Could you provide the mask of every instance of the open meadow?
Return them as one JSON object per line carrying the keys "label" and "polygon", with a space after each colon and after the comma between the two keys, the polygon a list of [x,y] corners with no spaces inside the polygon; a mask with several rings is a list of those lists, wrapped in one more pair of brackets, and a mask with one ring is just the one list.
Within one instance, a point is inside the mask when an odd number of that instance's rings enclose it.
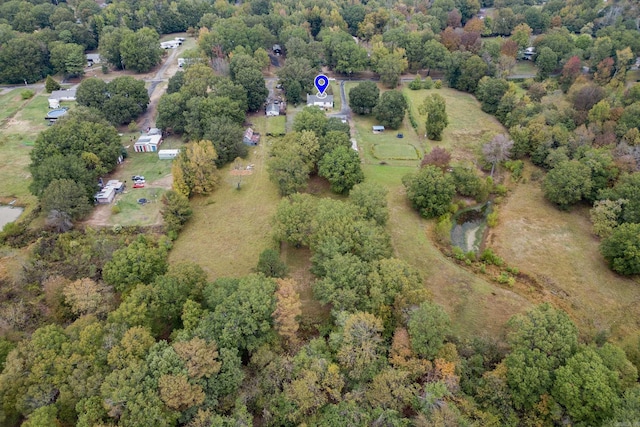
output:
{"label": "open meadow", "polygon": [[36,200],[29,190],[30,178],[30,172],[28,167],[30,163],[29,153],[39,132],[47,128],[44,118],[48,110],[48,95],[44,93],[39,93],[24,101],[20,94],[25,88],[18,88],[10,91],[0,96],[0,152],[3,160],[0,164],[0,200],[4,202],[16,200],[16,205],[24,206],[28,211],[35,206]]}
{"label": "open meadow", "polygon": [[533,277],[540,283],[558,300],[574,319],[582,331],[592,335],[601,331],[610,331],[614,338],[622,339],[640,331],[640,284],[638,279],[625,278],[614,273],[608,268],[598,249],[599,239],[592,234],[587,206],[574,207],[571,211],[560,211],[545,199],[539,182],[530,181],[515,186],[499,209],[500,217],[498,226],[490,230],[488,244],[511,265],[515,265],[523,272]]}
{"label": "open meadow", "polygon": [[193,198],[191,203],[194,213],[176,241],[170,255],[170,262],[188,261],[195,262],[202,266],[212,280],[219,277],[240,277],[250,273],[257,264],[260,252],[268,248],[275,248],[275,244],[271,236],[271,220],[280,197],[276,187],[269,181],[266,166],[266,159],[268,155],[269,137],[265,136],[270,118],[256,115],[247,119],[253,123],[253,129],[263,135],[259,145],[249,149],[249,157],[239,162],[246,171],[246,166],[254,164],[251,175],[232,175],[235,163],[227,165],[220,170],[220,186],[212,195]]}

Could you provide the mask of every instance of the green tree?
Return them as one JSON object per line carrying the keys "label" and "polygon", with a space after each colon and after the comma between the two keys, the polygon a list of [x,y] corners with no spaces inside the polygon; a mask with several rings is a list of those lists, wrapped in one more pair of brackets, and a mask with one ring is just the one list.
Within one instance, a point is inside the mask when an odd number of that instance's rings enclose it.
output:
{"label": "green tree", "polygon": [[281,195],[286,196],[297,192],[306,187],[310,172],[310,168],[301,156],[293,149],[289,149],[281,152],[276,156],[272,157],[267,164],[267,168],[271,181],[277,185]]}
{"label": "green tree", "polygon": [[395,90],[391,90],[383,93],[377,105],[373,110],[375,117],[380,123],[382,125],[394,129],[399,128],[404,118],[407,107],[407,103],[401,92]]}
{"label": "green tree", "polygon": [[620,274],[629,275],[640,274],[640,224],[625,223],[614,229],[610,236],[603,240],[600,247],[600,251],[609,264],[610,268]]}
{"label": "green tree", "polygon": [[420,356],[429,359],[433,359],[443,345],[445,337],[449,333],[450,323],[449,317],[442,307],[436,304],[429,302],[423,302],[420,306],[411,312],[407,326],[409,333],[413,350]]}
{"label": "green tree", "polygon": [[374,221],[379,225],[384,226],[388,220],[389,214],[387,203],[387,190],[379,184],[369,182],[365,182],[356,185],[352,188],[349,194],[349,201],[355,205],[360,209],[363,218]]}
{"label": "green tree", "polygon": [[121,43],[124,37],[133,34],[133,31],[125,27],[118,27],[106,26],[100,34],[99,51],[101,56],[109,63],[119,69],[124,69],[124,62],[121,53]]}
{"label": "green tree", "polygon": [[84,74],[84,68],[86,64],[86,59],[84,53],[84,47],[78,44],[72,43],[54,43],[50,50],[50,61],[55,71],[63,74],[66,76],[78,76]]}
{"label": "green tree", "polygon": [[420,215],[426,218],[438,217],[448,211],[451,202],[455,193],[455,185],[450,175],[445,175],[439,168],[429,165],[421,169],[413,175],[406,175],[403,179],[403,185],[405,186],[408,198],[411,202],[413,207],[419,211]]}
{"label": "green tree", "polygon": [[531,409],[540,400],[542,395],[550,393],[554,382],[554,373],[556,369],[565,364],[566,360],[574,354],[577,348],[578,335],[576,327],[564,311],[554,309],[548,304],[543,304],[523,315],[517,315],[510,319],[508,324],[510,331],[508,338],[512,351],[504,360],[507,367],[507,381],[510,388],[514,404],[517,409]]}
{"label": "green tree", "polygon": [[267,277],[278,278],[284,278],[287,274],[287,265],[281,260],[278,252],[272,249],[266,249],[261,252],[256,269],[256,271],[263,274]]}
{"label": "green tree", "polygon": [[68,214],[72,219],[76,220],[81,218],[88,214],[92,209],[86,194],[86,189],[83,185],[76,182],[71,179],[59,179],[51,181],[42,194],[40,202],[44,211],[47,212],[54,210]]}
{"label": "green tree", "polygon": [[349,107],[357,114],[370,114],[378,103],[380,91],[375,83],[370,81],[366,81],[360,83],[349,91]]}
{"label": "green tree", "polygon": [[276,213],[274,217],[274,225],[273,229],[274,237],[280,242],[286,242],[297,247],[304,246],[309,246],[311,236],[313,229],[312,222],[316,209],[316,199],[308,194],[302,194],[296,193],[286,198],[282,199],[278,205]]}
{"label": "green tree", "polygon": [[351,41],[346,41],[341,43],[336,47],[333,55],[336,60],[336,63],[333,69],[337,72],[349,75],[364,70],[368,63],[367,53],[366,49],[358,45],[351,38]]}
{"label": "green tree", "polygon": [[293,104],[298,104],[302,99],[302,93],[310,93],[316,72],[316,68],[312,66],[311,62],[305,58],[292,58],[286,61],[285,66],[281,67],[277,74],[285,92],[288,101]]}
{"label": "green tree", "polygon": [[408,65],[407,58],[406,60],[404,49],[398,49],[388,53],[377,60],[375,66],[375,70],[380,76],[381,81],[387,88],[395,88],[399,83],[400,75],[407,69]]}
{"label": "green tree", "polygon": [[120,292],[125,292],[133,286],[140,283],[151,283],[156,277],[165,273],[167,269],[167,249],[160,244],[155,243],[144,237],[140,237],[125,248],[120,249],[114,252],[111,260],[105,264],[103,271],[103,278],[106,283],[113,286]]}
{"label": "green tree", "polygon": [[227,116],[214,116],[210,121],[207,128],[204,131],[203,138],[212,141],[215,149],[218,156],[215,162],[218,167],[222,166],[233,161],[239,157],[243,158],[247,156],[248,152],[248,147],[242,141],[244,130],[242,126]]}
{"label": "green tree", "polygon": [[428,139],[437,140],[442,140],[442,133],[449,123],[446,111],[446,103],[443,97],[437,94],[432,94],[426,97],[419,109],[420,113],[427,115],[426,122],[426,131]]}
{"label": "green tree", "polygon": [[127,123],[136,118],[146,110],[150,100],[144,81],[128,76],[122,76],[114,79],[107,84],[107,91],[108,95],[103,104],[101,110],[109,122],[117,125]]}
{"label": "green tree", "polygon": [[156,125],[163,130],[171,129],[173,132],[180,133],[184,132],[186,125],[186,119],[183,113],[186,111],[188,97],[179,92],[178,93],[164,94],[160,99],[157,106],[157,112]]}
{"label": "green tree", "polygon": [[509,88],[509,85],[507,81],[503,79],[498,79],[485,76],[479,82],[476,92],[476,96],[481,103],[482,110],[490,114],[495,114],[498,108],[500,101]]}
{"label": "green tree", "polygon": [[620,218],[620,222],[640,223],[640,173],[623,174],[612,189],[605,189],[601,191],[598,198],[602,199],[606,198],[612,200],[626,200],[622,205],[622,212]]}
{"label": "green tree", "polygon": [[595,350],[590,348],[584,348],[568,359],[565,365],[558,368],[555,374],[555,381],[552,394],[556,401],[566,408],[573,421],[587,425],[600,425],[612,415],[615,408],[619,405],[620,401],[617,390],[619,386],[619,381],[616,373],[612,371],[603,364],[602,360]]}
{"label": "green tree", "polygon": [[543,80],[547,78],[551,72],[557,68],[558,61],[558,57],[556,53],[551,48],[544,46],[546,47],[542,47],[536,57],[536,64],[538,67],[538,79]]}
{"label": "green tree", "polygon": [[310,131],[314,132],[317,138],[325,135],[328,120],[324,112],[318,107],[312,106],[310,107],[304,107],[302,111],[295,116],[293,124],[293,129],[295,132]]}
{"label": "green tree", "polygon": [[173,163],[172,170],[174,181],[173,186],[176,191],[188,197],[194,194],[209,194],[217,188],[219,179],[215,162],[217,158],[217,153],[211,141],[203,140],[189,143],[180,153]]}
{"label": "green tree", "polygon": [[50,93],[56,90],[60,90],[61,87],[59,83],[49,75],[46,79],[45,86],[47,93]]}
{"label": "green tree", "polygon": [[190,206],[188,198],[184,195],[173,190],[168,190],[163,196],[162,200],[163,206],[161,210],[166,229],[170,236],[175,232],[176,236],[185,223],[189,220],[192,215],[193,211]]}
{"label": "green tree", "polygon": [[269,93],[268,89],[266,87],[264,78],[259,69],[246,68],[238,71],[235,77],[235,82],[238,83],[246,90],[247,94],[248,107],[249,111],[257,111],[262,107]]}
{"label": "green tree", "polygon": [[84,106],[91,108],[95,108],[101,111],[108,96],[107,83],[101,79],[95,78],[89,78],[83,80],[77,88],[76,99],[78,104]]}
{"label": "green tree", "polygon": [[424,45],[424,58],[422,64],[428,70],[427,75],[430,74],[431,69],[442,69],[445,67],[450,56],[449,50],[441,43],[434,39],[429,39]]}
{"label": "green tree", "polygon": [[221,298],[211,313],[202,318],[201,322],[194,332],[198,336],[205,339],[213,339],[223,348],[237,348],[243,351],[251,352],[255,350],[268,339],[273,332],[271,316],[275,309],[275,291],[277,286],[275,280],[261,275],[253,274],[243,278],[237,282],[237,287],[225,297]]}
{"label": "green tree", "polygon": [[547,199],[556,204],[562,209],[566,209],[571,205],[581,200],[589,195],[592,185],[590,168],[576,160],[567,161],[561,162],[546,175],[543,184],[543,190]]}
{"label": "green tree", "polygon": [[160,46],[159,34],[153,29],[148,27],[139,29],[134,33],[125,33],[120,44],[120,50],[121,60],[125,68],[133,70],[140,73],[149,71],[160,62],[163,51]]}
{"label": "green tree", "polygon": [[337,193],[342,194],[350,191],[353,186],[364,180],[364,174],[360,166],[361,162],[358,153],[350,148],[344,147],[337,147],[332,151],[324,155],[318,164],[318,171],[319,175],[328,179],[331,185],[331,190]]}
{"label": "green tree", "polygon": [[2,47],[0,51],[0,82],[15,84],[33,83],[44,77],[48,72],[46,58],[47,51],[44,43],[40,41],[33,35],[20,35],[7,41]]}

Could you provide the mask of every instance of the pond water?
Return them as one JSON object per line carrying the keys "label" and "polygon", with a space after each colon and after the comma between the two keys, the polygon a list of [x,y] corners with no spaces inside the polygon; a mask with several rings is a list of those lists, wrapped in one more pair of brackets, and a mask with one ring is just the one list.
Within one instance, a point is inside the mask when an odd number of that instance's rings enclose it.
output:
{"label": "pond water", "polygon": [[460,248],[465,252],[473,252],[478,253],[481,245],[486,225],[486,216],[491,212],[490,201],[481,205],[465,209],[458,212],[453,218],[454,222],[451,232],[451,236],[452,244]]}
{"label": "pond water", "polygon": [[23,212],[23,208],[4,205],[0,205],[0,230],[8,223],[12,222],[18,219],[22,212]]}

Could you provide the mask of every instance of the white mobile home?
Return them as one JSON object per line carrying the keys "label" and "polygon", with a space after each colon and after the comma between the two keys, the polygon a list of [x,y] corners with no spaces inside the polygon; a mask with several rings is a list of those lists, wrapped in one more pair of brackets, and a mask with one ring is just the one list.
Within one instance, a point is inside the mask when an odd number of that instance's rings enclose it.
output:
{"label": "white mobile home", "polygon": [[175,158],[179,155],[180,151],[179,149],[166,149],[162,150],[159,150],[158,153],[159,159],[164,160],[171,160]]}

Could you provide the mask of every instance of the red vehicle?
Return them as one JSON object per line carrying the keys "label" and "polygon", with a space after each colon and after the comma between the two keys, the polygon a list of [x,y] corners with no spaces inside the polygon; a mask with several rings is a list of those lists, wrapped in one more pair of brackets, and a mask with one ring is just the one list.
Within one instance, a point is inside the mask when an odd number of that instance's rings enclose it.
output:
{"label": "red vehicle", "polygon": [[135,188],[144,188],[145,186],[145,184],[143,183],[134,183],[132,187]]}

